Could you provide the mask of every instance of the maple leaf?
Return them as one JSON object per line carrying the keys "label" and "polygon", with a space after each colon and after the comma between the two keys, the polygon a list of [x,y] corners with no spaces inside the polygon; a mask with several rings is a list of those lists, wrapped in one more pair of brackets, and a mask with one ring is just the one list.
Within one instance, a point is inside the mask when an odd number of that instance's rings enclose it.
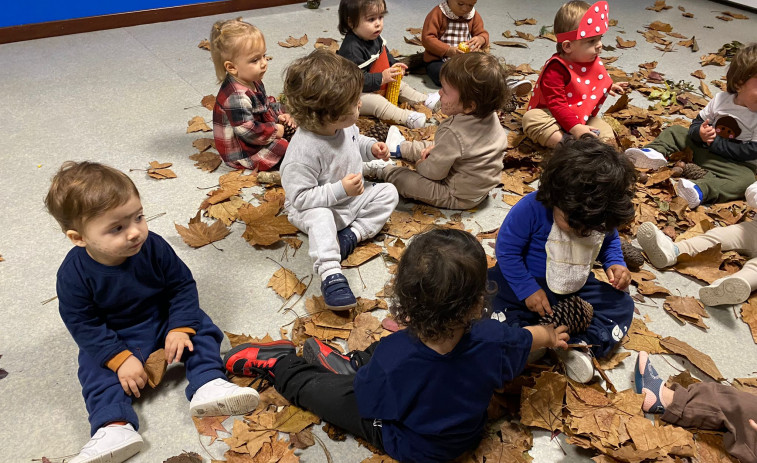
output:
{"label": "maple leaf", "polygon": [[222,160],[218,154],[212,152],[206,151],[202,151],[189,156],[189,159],[196,161],[194,165],[202,170],[209,172],[213,172],[219,167],[222,162]]}
{"label": "maple leaf", "polygon": [[707,325],[702,320],[702,318],[709,318],[709,314],[705,311],[704,306],[700,301],[692,297],[667,296],[663,305],[663,308],[676,318],[683,323],[690,323],[704,329],[708,329]]}
{"label": "maple leaf", "polygon": [[171,457],[164,461],[163,463],[203,463],[203,458],[198,453],[194,452],[184,452],[179,455]]}
{"label": "maple leaf", "polygon": [[374,243],[367,243],[357,247],[342,263],[342,267],[356,267],[361,265],[376,256],[381,254],[382,248]]}
{"label": "maple leaf", "polygon": [[267,202],[257,207],[248,204],[239,208],[239,218],[247,224],[243,237],[250,245],[254,245],[269,246],[281,240],[281,235],[296,234],[299,230],[287,220],[286,215],[276,216],[281,208],[280,204]]}
{"label": "maple leaf", "polygon": [[621,342],[622,347],[628,350],[642,351],[646,351],[652,354],[669,353],[666,349],[661,346],[661,336],[649,330],[644,322],[638,318],[634,318],[626,335]]}
{"label": "maple leaf", "polygon": [[232,196],[229,200],[208,206],[206,210],[206,216],[217,219],[224,223],[224,225],[228,226],[238,219],[238,209],[248,203],[237,196]]}
{"label": "maple leaf", "polygon": [[748,325],[752,336],[755,343],[757,343],[757,296],[753,295],[748,300],[746,303],[742,304],[741,309],[741,317],[742,321]]}
{"label": "maple leaf", "polygon": [[680,355],[686,358],[703,372],[717,381],[721,381],[725,379],[713,361],[711,357],[694,348],[688,344],[674,337],[665,337],[660,342],[661,346],[668,350],[669,352]]}
{"label": "maple leaf", "polygon": [[199,435],[207,436],[211,438],[210,445],[218,438],[217,432],[219,431],[229,434],[222,423],[230,416],[226,416],[214,416],[202,417],[202,418],[194,416],[192,418]]}
{"label": "maple leaf", "polygon": [[[318,38],[315,43],[313,47],[317,49],[324,48],[330,51],[334,52],[338,51],[339,47],[338,41],[334,39],[330,38]],[[393,56],[397,56],[393,54]]]}
{"label": "maple leaf", "polygon": [[147,169],[147,172],[150,177],[157,179],[162,179],[177,178],[176,174],[170,169],[168,169],[173,163],[160,163],[157,161],[151,161],[150,164],[150,168]]}
{"label": "maple leaf", "polygon": [[281,267],[276,271],[268,282],[267,287],[272,287],[277,294],[285,299],[289,299],[295,293],[302,295],[306,289],[306,287],[291,270]]}
{"label": "maple leaf", "polygon": [[391,240],[388,237],[384,242],[389,256],[399,262],[399,260],[406,247],[405,243],[400,238],[396,238],[393,245],[389,245]]}
{"label": "maple leaf", "polygon": [[[252,430],[249,424],[241,420],[235,420],[232,428],[231,437],[222,439],[224,443],[228,445],[230,449],[224,456],[230,461],[245,461],[252,462],[251,457],[255,455],[261,450],[264,445],[269,444],[271,440],[278,432],[271,430]],[[246,455],[250,460],[240,459]],[[229,452],[237,454],[229,456]],[[236,458],[236,460],[231,459]]]}
{"label": "maple leaf", "polygon": [[293,405],[285,406],[281,411],[265,411],[248,416],[251,429],[262,429],[270,431],[274,430],[285,433],[295,433],[299,432],[313,424],[317,424],[321,422],[320,418],[311,412],[302,409]]}
{"label": "maple leaf", "polygon": [[200,131],[207,132],[213,131],[205,122],[204,118],[200,116],[196,116],[189,121],[188,122],[188,127],[186,133],[192,133]]}
{"label": "maple leaf", "polygon": [[698,463],[738,463],[738,461],[727,453],[723,441],[723,435],[719,434],[699,432],[695,442]]}
{"label": "maple leaf", "polygon": [[[709,284],[732,273],[727,271],[720,270],[719,267],[723,260],[723,255],[721,251],[721,245],[718,243],[717,245],[692,257],[687,254],[683,253],[678,257],[678,260],[674,268],[679,273],[692,276]],[[679,237],[679,240],[685,238]]]}
{"label": "maple leaf", "polygon": [[308,41],[307,33],[298,39],[291,36],[288,37],[285,42],[278,41],[278,44],[283,47],[286,48],[300,47],[305,45]]}
{"label": "maple leaf", "polygon": [[231,232],[221,221],[217,221],[209,226],[205,223],[201,221],[199,210],[196,216],[189,221],[188,228],[175,223],[175,228],[181,236],[185,243],[194,248],[198,248],[214,242],[224,238]]}
{"label": "maple leaf", "polygon": [[236,334],[224,331],[224,335],[225,334],[229,340],[232,348],[244,343],[259,343],[274,342],[273,338],[268,334],[261,338],[242,334]]}
{"label": "maple leaf", "polygon": [[521,423],[527,426],[534,426],[556,432],[562,428],[562,409],[567,381],[564,375],[548,371],[546,371],[537,376],[534,388],[524,387],[522,391],[522,396],[520,408],[521,418]]}
{"label": "maple leaf", "polygon": [[379,320],[370,313],[361,313],[354,318],[354,328],[351,332],[347,341],[347,347],[349,351],[359,350],[363,350],[367,348],[374,342],[380,339],[380,335],[383,329]]}
{"label": "maple leaf", "polygon": [[165,356],[165,352],[163,348],[161,348],[150,354],[144,365],[144,370],[148,379],[148,385],[154,389],[162,380],[167,368],[167,362]]}

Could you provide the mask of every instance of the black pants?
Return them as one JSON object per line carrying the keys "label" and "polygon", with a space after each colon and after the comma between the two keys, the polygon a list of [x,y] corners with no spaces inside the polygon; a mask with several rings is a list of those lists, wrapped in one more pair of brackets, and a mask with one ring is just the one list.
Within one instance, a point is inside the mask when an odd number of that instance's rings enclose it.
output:
{"label": "black pants", "polygon": [[[274,387],[279,393],[296,406],[309,410],[326,421],[356,436],[364,439],[377,448],[383,451],[383,444],[381,422],[362,418],[359,413],[353,385],[354,375],[341,375],[333,373],[322,366],[309,364],[302,358],[292,353],[277,361],[273,369],[275,377]],[[355,351],[351,354],[358,365],[366,364],[379,342],[375,342],[364,351]]]}
{"label": "black pants", "polygon": [[441,68],[444,62],[441,60],[438,60],[426,63],[425,62],[426,68],[426,73],[428,77],[432,80],[432,82],[438,86],[441,86],[440,78],[440,74]]}

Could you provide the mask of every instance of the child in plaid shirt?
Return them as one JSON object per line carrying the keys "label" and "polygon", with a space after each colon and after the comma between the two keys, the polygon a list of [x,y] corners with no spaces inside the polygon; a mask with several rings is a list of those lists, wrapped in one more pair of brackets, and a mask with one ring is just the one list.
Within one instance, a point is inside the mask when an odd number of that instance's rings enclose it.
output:
{"label": "child in plaid shirt", "polygon": [[295,128],[295,123],[274,98],[266,95],[262,79],[267,69],[266,44],[261,31],[251,24],[236,19],[216,22],[211,29],[211,54],[218,79],[222,84],[217,96],[213,112],[213,129],[216,148],[225,163],[234,169],[254,169],[266,171],[279,164],[288,146],[288,141],[284,139],[285,125]]}

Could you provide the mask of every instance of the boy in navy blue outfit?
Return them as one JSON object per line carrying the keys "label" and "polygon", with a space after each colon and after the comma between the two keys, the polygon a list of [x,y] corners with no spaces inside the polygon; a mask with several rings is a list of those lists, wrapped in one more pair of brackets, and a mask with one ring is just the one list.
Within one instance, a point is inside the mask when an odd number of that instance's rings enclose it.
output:
{"label": "boy in navy blue outfit", "polygon": [[192,415],[207,416],[245,413],[257,407],[259,396],[254,389],[237,387],[226,380],[219,352],[223,334],[200,308],[195,282],[188,268],[160,236],[148,231],[138,191],[128,176],[112,168],[92,162],[66,162],[54,178],[44,203],[75,247],[67,255],[57,273],[57,291],[61,317],[79,347],[79,378],[90,421],[92,438],[69,463],[122,462],[141,450],[144,441],[137,432],[139,425],[137,416],[132,408],[132,397],[138,397],[148,380],[143,365],[152,352],[164,347],[167,363],[185,362],[188,382],[186,393]]}
{"label": "boy in navy blue outfit", "polygon": [[[571,343],[592,344],[591,351],[597,358],[607,355],[626,333],[633,316],[633,301],[625,290],[630,282],[630,273],[626,267],[621,250],[617,227],[629,222],[634,216],[633,198],[636,175],[632,163],[612,147],[591,136],[587,135],[578,140],[559,145],[544,166],[538,191],[525,196],[508,213],[498,233],[495,250],[498,265],[489,270],[489,278],[498,284],[498,292],[493,302],[494,311],[505,311],[505,323],[516,326],[534,325],[546,314],[552,315],[552,307],[560,300],[576,295],[591,304],[594,310],[590,326],[583,332],[571,333]],[[590,355],[580,350],[572,349],[561,354],[569,377],[579,382],[590,382],[594,372]],[[596,259],[601,262],[609,281],[609,285],[596,279],[591,270]]]}
{"label": "boy in navy blue outfit", "polygon": [[566,327],[540,326],[512,327],[491,319],[480,320],[487,293],[487,265],[484,250],[473,236],[464,231],[438,229],[415,237],[401,257],[394,286],[395,301],[390,309],[395,319],[406,321],[407,327],[382,339],[363,351],[355,351],[345,356],[313,338],[306,340],[301,358],[296,355],[294,345],[287,341],[258,344],[241,344],[228,353],[224,360],[226,368],[235,374],[262,375],[272,381],[277,391],[294,404],[309,409],[325,420],[357,435],[401,462],[429,462],[450,461],[478,445],[487,419],[486,411],[493,392],[522,372],[530,350],[546,347],[567,347]]}

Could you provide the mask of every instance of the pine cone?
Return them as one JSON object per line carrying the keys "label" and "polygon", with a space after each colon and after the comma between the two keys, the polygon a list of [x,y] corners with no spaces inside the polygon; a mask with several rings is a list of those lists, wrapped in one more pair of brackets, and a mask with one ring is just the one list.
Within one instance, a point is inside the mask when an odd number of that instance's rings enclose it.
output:
{"label": "pine cone", "polygon": [[700,179],[705,176],[708,171],[693,163],[687,163],[683,169],[682,174],[683,177],[690,180],[695,180]]}
{"label": "pine cone", "polygon": [[539,323],[543,325],[552,324],[556,326],[564,325],[568,327],[568,333],[573,334],[579,333],[585,331],[588,327],[593,316],[593,308],[591,304],[575,295],[559,301],[552,306],[553,315],[546,315],[540,318]]}
{"label": "pine cone", "polygon": [[297,129],[289,126],[290,125],[284,124],[284,133],[282,138],[288,141],[291,141],[292,136],[293,136]]}
{"label": "pine cone", "polygon": [[375,138],[379,142],[385,142],[387,137],[388,131],[390,127],[386,124],[382,122],[377,122],[372,126],[365,131],[364,135],[368,137]]}
{"label": "pine cone", "polygon": [[633,271],[638,271],[644,263],[644,258],[642,252],[637,248],[633,246],[630,242],[621,239],[621,250],[623,254],[624,259],[628,268]]}

